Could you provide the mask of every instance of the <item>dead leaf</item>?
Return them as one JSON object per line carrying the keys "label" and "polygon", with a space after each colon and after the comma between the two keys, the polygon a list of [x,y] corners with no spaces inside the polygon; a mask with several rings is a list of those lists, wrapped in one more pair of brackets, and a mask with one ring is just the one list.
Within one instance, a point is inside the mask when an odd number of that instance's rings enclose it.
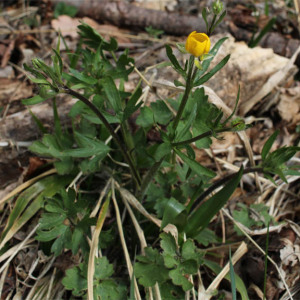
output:
{"label": "dead leaf", "polygon": [[78,25],[80,25],[79,19],[77,18],[71,18],[70,16],[64,15],[62,15],[57,18],[59,19],[53,19],[51,22],[52,27],[57,31],[60,31],[62,36],[64,37],[69,36],[74,39],[78,37],[77,28]]}
{"label": "dead leaf", "polygon": [[0,78],[0,106],[3,105],[7,104],[12,101],[29,98],[33,95],[32,88],[32,86],[27,85],[27,83],[23,81],[15,80],[17,79]]}
{"label": "dead leaf", "polygon": [[281,94],[280,97],[280,101],[277,107],[279,113],[282,119],[288,122],[290,122],[296,119],[299,119],[298,112],[299,114],[300,104],[300,88],[299,86],[287,89],[283,89]]}

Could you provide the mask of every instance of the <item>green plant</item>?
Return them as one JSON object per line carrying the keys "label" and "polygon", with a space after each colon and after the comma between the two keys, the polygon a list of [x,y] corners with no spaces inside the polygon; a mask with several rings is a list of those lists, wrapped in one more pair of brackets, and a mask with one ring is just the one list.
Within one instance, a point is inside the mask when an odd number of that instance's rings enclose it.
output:
{"label": "green plant", "polygon": [[157,38],[165,32],[162,30],[156,29],[151,26],[149,26],[145,28],[146,31],[151,37],[156,38]]}
{"label": "green plant", "polygon": [[[165,299],[182,299],[191,289],[195,294],[193,277],[202,264],[208,264],[204,258],[205,253],[197,247],[197,243],[206,244],[208,240],[218,241],[214,234],[207,228],[210,222],[232,195],[244,174],[260,172],[269,177],[279,175],[284,181],[286,175],[296,171],[285,165],[300,148],[288,147],[269,152],[277,134],[272,135],[262,150],[262,163],[253,167],[240,167],[240,171],[225,176],[214,182],[216,168],[205,166],[196,160],[196,151],[210,147],[212,140],[222,138],[222,133],[242,131],[250,127],[242,118],[234,116],[239,98],[238,92],[235,109],[230,116],[225,117],[220,109],[209,101],[202,85],[218,72],[229,60],[229,54],[212,68],[208,68],[226,38],[221,39],[210,49],[209,35],[225,16],[221,2],[216,0],[213,7],[211,21],[207,19],[208,11],[202,11],[207,27],[207,35],[192,33],[193,40],[186,45],[178,44],[179,51],[192,53],[184,64],[179,61],[170,46],[166,44],[166,52],[171,65],[182,79],[174,81],[175,86],[184,88],[178,98],[160,99],[147,106],[141,101],[142,90],[140,82],[132,93],[125,90],[125,83],[134,68],[134,61],[129,55],[128,50],[117,56],[116,51],[118,47],[115,39],[107,41],[84,22],[78,28],[81,39],[76,53],[68,53],[70,66],[64,65],[59,44],[53,51],[52,64],[48,65],[41,59],[33,59],[32,66],[24,65],[30,79],[39,86],[39,94],[22,102],[29,106],[49,99],[53,102],[54,130],[48,133],[36,116],[36,120],[43,132],[42,139],[33,143],[30,149],[37,154],[54,159],[54,168],[64,181],[55,185],[56,191],[39,198],[39,204],[35,211],[43,207],[36,238],[46,248],[57,256],[67,251],[81,256],[81,264],[68,270],[62,284],[76,296],[106,299],[123,299],[128,296],[139,299],[155,294]],[[56,105],[59,94],[67,94],[78,100],[70,110],[72,128],[62,128]],[[247,298],[243,284],[233,273],[231,268],[231,280],[243,297]],[[133,224],[127,218],[122,224],[118,207],[126,207]],[[158,142],[151,142],[146,138],[152,130],[160,136]],[[125,272],[113,273],[118,265],[124,266],[126,262],[129,278]],[[112,235],[117,232],[120,236],[120,243],[109,244],[117,239]],[[114,212],[110,211],[110,198],[114,204]],[[85,190],[96,192],[88,196],[84,195]],[[211,269],[219,272],[218,268],[211,264]],[[81,183],[76,182],[80,176],[84,176]],[[113,268],[110,259],[117,262]],[[67,185],[71,185],[68,190],[62,189]],[[125,260],[120,256],[124,252]],[[129,125],[135,123],[134,129]]]}
{"label": "green plant", "polygon": [[67,15],[71,17],[73,17],[77,14],[78,10],[76,7],[65,3],[66,2],[60,2],[55,5],[54,13],[54,17],[57,18],[61,15]]}

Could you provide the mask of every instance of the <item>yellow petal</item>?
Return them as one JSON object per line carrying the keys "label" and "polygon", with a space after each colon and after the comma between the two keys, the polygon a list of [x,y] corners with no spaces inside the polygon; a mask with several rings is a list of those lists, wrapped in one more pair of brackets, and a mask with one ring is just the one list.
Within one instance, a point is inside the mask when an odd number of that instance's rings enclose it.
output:
{"label": "yellow petal", "polygon": [[187,38],[185,47],[188,52],[193,55],[193,56],[198,57],[209,52],[210,48],[210,41],[209,37],[206,34],[202,33],[198,33],[195,31],[193,31]]}

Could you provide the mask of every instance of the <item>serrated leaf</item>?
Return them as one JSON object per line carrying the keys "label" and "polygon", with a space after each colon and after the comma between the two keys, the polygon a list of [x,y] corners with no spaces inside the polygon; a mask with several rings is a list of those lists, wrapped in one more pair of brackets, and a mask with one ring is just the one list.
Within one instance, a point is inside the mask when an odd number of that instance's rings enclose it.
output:
{"label": "serrated leaf", "polygon": [[100,80],[101,85],[102,83],[103,88],[108,100],[116,114],[118,115],[122,110],[122,106],[120,94],[112,78],[110,77],[106,77]]}
{"label": "serrated leaf", "polygon": [[193,286],[193,285],[181,272],[181,270],[177,269],[173,270],[172,269],[169,273],[170,278],[171,276],[172,281],[174,284],[182,287],[184,291],[186,291],[190,290]]}
{"label": "serrated leaf", "polygon": [[112,280],[105,280],[95,286],[94,291],[96,297],[102,300],[121,300],[126,299],[127,291],[127,289],[125,285],[119,284]]}
{"label": "serrated leaf", "polygon": [[164,250],[164,254],[177,255],[176,251],[177,249],[176,241],[175,240],[173,236],[169,233],[161,233],[160,236],[161,240],[160,244],[162,249]]}
{"label": "serrated leaf", "polygon": [[95,260],[95,269],[94,278],[98,280],[101,280],[109,278],[114,273],[113,266],[113,265],[109,263],[108,259],[104,256],[105,257],[97,258]]}
{"label": "serrated leaf", "polygon": [[177,142],[181,141],[184,136],[189,132],[194,121],[197,113],[197,105],[191,112],[186,122],[185,123],[184,127],[176,134],[175,142]]}
{"label": "serrated leaf", "polygon": [[65,247],[65,246],[69,248],[71,244],[71,231],[69,227],[66,227],[65,231],[55,240],[51,247],[51,252],[56,256],[60,255]]}
{"label": "serrated leaf", "polygon": [[162,158],[170,154],[172,150],[172,147],[170,143],[166,142],[164,143],[163,143],[158,146],[154,155],[156,162],[160,161]]}
{"label": "serrated leaf", "polygon": [[155,122],[163,125],[167,125],[169,123],[173,116],[172,112],[169,109],[165,103],[161,100],[157,100],[156,102],[152,102],[151,105],[152,110],[154,115],[154,118]]}
{"label": "serrated leaf", "polygon": [[184,275],[187,274],[191,274],[189,275],[196,274],[198,270],[198,265],[196,260],[192,259],[188,260],[186,260],[180,263],[179,267],[178,267]]}
{"label": "serrated leaf", "polygon": [[182,251],[181,249],[182,257],[186,260],[191,260],[191,259],[196,261],[197,263],[202,256],[202,254],[198,252],[197,253],[197,248],[194,243],[193,240],[189,239],[187,240],[186,240],[182,246]]}
{"label": "serrated leaf", "polygon": [[166,281],[169,277],[168,273],[169,273],[167,269],[163,266],[155,264],[148,264],[137,262],[134,266],[134,273],[137,278],[139,283],[145,287],[150,287],[154,286],[157,282],[162,283]]}
{"label": "serrated leaf", "polygon": [[73,290],[78,293],[79,292],[87,289],[87,282],[86,278],[82,275],[81,271],[78,267],[74,267],[71,269],[66,270],[66,276],[62,279],[62,283],[67,290]]}
{"label": "serrated leaf", "polygon": [[153,112],[150,107],[145,106],[143,107],[142,107],[140,111],[140,115],[138,117],[136,121],[136,124],[146,129],[149,129],[154,123],[154,116]]}

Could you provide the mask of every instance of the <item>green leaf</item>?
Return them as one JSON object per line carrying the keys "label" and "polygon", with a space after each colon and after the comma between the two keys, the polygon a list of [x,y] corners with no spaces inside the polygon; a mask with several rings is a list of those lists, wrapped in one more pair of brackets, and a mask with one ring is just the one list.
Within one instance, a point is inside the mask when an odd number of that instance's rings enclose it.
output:
{"label": "green leaf", "polygon": [[207,71],[209,67],[211,62],[218,52],[223,43],[228,39],[228,37],[224,37],[217,41],[215,45],[213,47],[209,52],[209,54],[212,54],[213,56],[212,58],[207,60],[203,61],[202,65],[202,69],[200,72],[200,70],[198,71],[196,76],[195,81],[199,80],[200,76],[201,76]]}
{"label": "green leaf", "polygon": [[88,76],[80,72],[75,69],[69,68],[69,71],[72,73],[74,77],[80,81],[85,83],[88,84],[93,85],[97,83],[97,79],[90,76]]}
{"label": "green leaf", "polygon": [[147,130],[148,129],[154,124],[154,115],[152,109],[146,106],[145,106],[140,109],[140,114],[138,117],[136,121],[136,124],[142,127]]}
{"label": "green leaf", "polygon": [[[182,246],[182,251],[181,249],[182,255],[182,257],[186,260],[193,260],[199,263],[201,258],[204,257],[202,256],[204,255],[197,251],[197,247],[195,245],[194,241],[190,239],[187,239]],[[190,274],[192,274],[191,272]]]}
{"label": "green leaf", "polygon": [[74,135],[78,144],[81,148],[74,149],[70,149],[64,150],[61,154],[62,157],[68,157],[66,156],[77,157],[89,157],[95,155],[106,155],[110,150],[110,148],[103,142],[99,140],[92,139],[85,136],[76,131],[75,131]]}
{"label": "green leaf", "polygon": [[225,9],[218,19],[212,28],[211,32],[213,32],[216,27],[220,24],[226,15],[226,11]]}
{"label": "green leaf", "polygon": [[187,224],[185,228],[185,231],[188,237],[193,237],[195,236],[208,225],[211,220],[226,203],[235,190],[239,183],[243,173],[243,167],[241,167],[239,171],[222,189],[201,205],[201,207],[193,213],[191,215],[188,219]]}
{"label": "green leaf", "polygon": [[138,110],[143,103],[142,100],[137,106],[136,104],[142,94],[142,90],[139,86],[132,95],[125,107],[124,112],[123,119],[124,121],[128,119],[134,112]]}
{"label": "green leaf", "polygon": [[182,287],[184,291],[186,291],[190,290],[193,286],[193,284],[182,274],[180,269],[174,269],[169,272],[169,276],[171,277],[172,281],[174,284]]}
{"label": "green leaf", "polygon": [[161,233],[160,236],[161,240],[160,244],[162,249],[164,250],[164,254],[176,255],[177,245],[176,247],[176,242],[173,236],[169,233]]}
{"label": "green leaf", "polygon": [[73,230],[71,245],[71,250],[73,255],[76,255],[79,249],[81,242],[85,237],[83,233],[79,228],[75,227],[74,232]]}
{"label": "green leaf", "polygon": [[209,27],[207,19],[207,9],[205,6],[202,10],[202,16],[204,21],[206,25],[206,32],[208,32]]}
{"label": "green leaf", "polygon": [[279,130],[276,130],[268,139],[264,145],[262,150],[261,157],[262,155],[262,160],[265,160],[266,159],[269,152],[277,137],[279,133]]}
{"label": "green leaf", "polygon": [[66,276],[63,278],[62,283],[67,290],[74,290],[77,295],[78,295],[79,292],[87,289],[87,280],[83,275],[79,267],[73,267],[73,268],[66,270]]}
{"label": "green leaf", "polygon": [[56,256],[60,255],[63,251],[65,247],[70,248],[68,247],[71,243],[71,231],[69,227],[66,227],[66,228],[63,233],[58,236],[58,237],[54,242],[51,247],[51,252]]}
{"label": "green leaf", "polygon": [[172,64],[175,70],[181,74],[181,75],[185,76],[186,74],[185,72],[179,63],[177,59],[173,53],[173,52],[172,48],[168,45],[164,46],[166,47],[166,53]]}
{"label": "green leaf", "polygon": [[10,214],[6,225],[1,235],[0,242],[0,250],[8,240],[23,226],[35,215],[38,210],[42,207],[46,197],[50,197],[67,184],[73,179],[68,176],[49,176],[37,182],[31,186],[19,195],[13,209]]}
{"label": "green leaf", "polygon": [[126,299],[127,291],[126,285],[122,284],[118,284],[113,280],[106,280],[99,283],[94,286],[94,291],[95,295],[98,299],[105,300],[122,300]]}
{"label": "green leaf", "polygon": [[120,95],[118,90],[112,78],[110,77],[106,77],[102,79],[101,78],[100,82],[102,85],[109,102],[117,115],[122,111],[122,105]]}
{"label": "green leaf", "polygon": [[98,280],[101,280],[109,278],[114,273],[113,266],[113,265],[109,263],[108,259],[104,256],[105,257],[97,258],[95,260],[95,269],[94,278]]}
{"label": "green leaf", "polygon": [[186,207],[175,199],[173,197],[169,199],[165,207],[164,212],[164,213],[161,225],[161,229],[163,229],[166,225],[170,224],[174,224],[176,217],[184,211],[185,211]]}
{"label": "green leaf", "polygon": [[193,110],[192,111],[189,115],[188,119],[185,123],[183,128],[176,134],[175,142],[177,142],[181,141],[186,134],[190,131],[192,124],[193,124],[196,117],[197,111],[197,106],[194,106]]}
{"label": "green leaf", "polygon": [[164,102],[165,101],[159,100],[155,101],[157,102],[152,102],[151,105],[152,111],[153,109],[154,118],[155,122],[163,125],[167,125],[170,121],[172,119],[173,115],[172,113]]}
{"label": "green leaf", "polygon": [[[206,82],[213,76],[222,68],[225,66],[228,61],[230,57],[230,55],[228,55],[220,61],[218,64],[207,73],[200,78],[196,81],[194,83],[194,87],[197,86],[201,85]],[[209,61],[208,59],[207,61]]]}
{"label": "green leaf", "polygon": [[211,170],[206,168],[199,163],[192,159],[187,156],[180,151],[175,149],[176,154],[193,170],[196,174],[202,177],[203,176],[214,177],[216,176],[215,172],[211,171]]}
{"label": "green leaf", "polygon": [[207,228],[204,228],[201,232],[194,237],[195,240],[200,244],[201,244],[206,247],[210,244],[215,243],[219,243],[221,242],[219,238],[216,236],[215,232]]}
{"label": "green leaf", "polygon": [[51,49],[54,51],[56,59],[58,63],[58,68],[56,70],[56,74],[59,75],[59,79],[62,74],[63,68],[63,63],[61,57],[59,53],[56,49]]}
{"label": "green leaf", "polygon": [[139,283],[145,287],[150,287],[154,286],[156,282],[161,283],[165,282],[169,277],[168,273],[169,273],[168,269],[164,265],[162,256],[159,253],[157,249],[153,249],[150,247],[146,247],[145,252],[146,256],[138,256],[137,259],[139,262],[135,263],[134,268],[134,273],[137,278]]}
{"label": "green leaf", "polygon": [[71,17],[73,17],[77,14],[78,8],[77,8],[74,6],[67,4],[64,2],[60,2],[55,5],[54,14],[54,18],[58,18],[61,15],[67,15]]}
{"label": "green leaf", "polygon": [[158,146],[154,155],[156,162],[160,161],[160,160],[171,153],[172,149],[172,147],[170,143],[166,142],[164,143],[163,143]]}
{"label": "green leaf", "polygon": [[267,33],[271,30],[273,26],[276,22],[277,18],[275,17],[273,17],[273,18],[268,21],[270,22],[268,22],[257,36],[257,37],[254,38],[254,34],[252,37],[249,43],[249,47],[252,48],[253,48],[258,45],[258,44],[260,41],[264,36]]}
{"label": "green leaf", "polygon": [[84,44],[85,44],[94,49],[98,49],[100,44],[101,50],[113,51],[117,50],[118,46],[118,45],[115,39],[111,38],[109,43],[106,41],[104,39],[95,29],[86,24],[86,23],[82,22],[82,24],[78,26],[79,32],[78,32],[82,39]]}
{"label": "green leaf", "polygon": [[38,95],[34,96],[30,98],[22,100],[22,103],[25,105],[34,105],[42,102],[46,100],[46,99],[40,96],[41,95]]}
{"label": "green leaf", "polygon": [[56,169],[59,175],[67,175],[71,173],[74,167],[74,160],[70,157],[64,157],[66,158],[61,158],[61,161],[58,161],[54,162],[55,169]]}

